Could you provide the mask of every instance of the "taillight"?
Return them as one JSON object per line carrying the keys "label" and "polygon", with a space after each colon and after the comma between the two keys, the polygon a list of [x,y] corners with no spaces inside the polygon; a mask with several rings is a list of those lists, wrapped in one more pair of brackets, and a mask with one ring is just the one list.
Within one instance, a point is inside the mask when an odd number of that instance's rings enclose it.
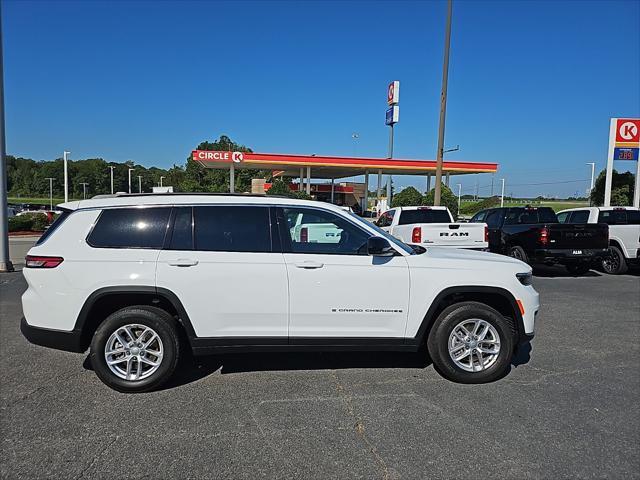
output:
{"label": "taillight", "polygon": [[412,231],[412,243],[421,243],[421,227],[414,227]]}
{"label": "taillight", "polygon": [[489,226],[485,225],[484,230],[484,241],[487,242],[489,241],[489,232],[488,227]]}
{"label": "taillight", "polygon": [[540,229],[539,236],[539,240],[540,244],[545,245],[547,245],[549,241],[549,233],[548,228],[544,227]]}
{"label": "taillight", "polygon": [[61,264],[65,260],[61,257],[43,256],[37,256],[27,255],[25,259],[25,267],[30,268],[54,268]]}
{"label": "taillight", "polygon": [[303,243],[308,243],[308,228],[306,227],[302,227],[300,230],[300,242]]}

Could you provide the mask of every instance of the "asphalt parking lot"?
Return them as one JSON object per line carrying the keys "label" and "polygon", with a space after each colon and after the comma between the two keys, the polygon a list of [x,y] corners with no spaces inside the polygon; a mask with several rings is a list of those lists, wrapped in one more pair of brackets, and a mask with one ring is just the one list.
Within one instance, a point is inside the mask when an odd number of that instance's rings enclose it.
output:
{"label": "asphalt parking lot", "polygon": [[83,356],[29,345],[19,332],[20,295],[26,286],[21,272],[0,275],[1,478],[381,478],[637,478],[640,474],[640,275],[612,277],[593,272],[582,278],[567,277],[562,269],[545,269],[533,280],[541,295],[542,307],[531,352],[521,352],[508,376],[493,384],[469,386],[454,384],[438,376],[424,354],[370,353],[250,354],[203,358],[183,366],[169,387],[149,394],[127,395],[111,391],[98,380]]}

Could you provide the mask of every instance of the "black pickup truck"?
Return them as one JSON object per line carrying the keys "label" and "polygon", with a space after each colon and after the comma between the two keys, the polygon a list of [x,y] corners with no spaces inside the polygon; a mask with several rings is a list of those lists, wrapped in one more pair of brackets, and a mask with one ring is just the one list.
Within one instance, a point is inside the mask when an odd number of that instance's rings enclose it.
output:
{"label": "black pickup truck", "polygon": [[594,262],[608,254],[608,226],[604,224],[564,224],[559,222],[553,210],[548,207],[504,207],[479,211],[470,222],[484,222],[488,225],[489,248],[491,252],[508,255],[530,264],[563,264],[571,274],[581,274],[587,272]]}

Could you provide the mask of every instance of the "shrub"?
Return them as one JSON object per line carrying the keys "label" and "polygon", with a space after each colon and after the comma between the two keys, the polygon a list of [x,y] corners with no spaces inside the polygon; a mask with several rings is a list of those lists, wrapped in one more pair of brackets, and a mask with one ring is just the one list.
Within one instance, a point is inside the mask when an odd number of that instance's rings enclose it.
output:
{"label": "shrub", "polygon": [[273,181],[271,187],[267,191],[267,195],[277,195],[284,196],[292,198],[310,200],[313,198],[304,191],[295,191],[291,190],[288,183],[282,179],[277,179]]}
{"label": "shrub", "polygon": [[398,193],[393,196],[392,200],[391,207],[416,206],[423,204],[423,195],[415,188],[410,186],[405,188]]}
{"label": "shrub", "polygon": [[485,209],[494,207],[499,205],[500,201],[499,197],[495,196],[484,199],[479,202],[467,203],[463,203],[461,206],[460,213],[466,215],[473,215],[479,211]]}
{"label": "shrub", "polygon": [[[440,204],[447,207],[453,217],[456,221],[458,217],[458,200],[456,195],[454,195],[450,188],[445,185],[446,184],[441,184],[441,200]],[[434,206],[435,188],[425,194],[422,205]]]}
{"label": "shrub", "polygon": [[12,217],[8,219],[9,232],[26,231],[44,231],[49,222],[46,214],[35,213],[31,214],[26,214]]}

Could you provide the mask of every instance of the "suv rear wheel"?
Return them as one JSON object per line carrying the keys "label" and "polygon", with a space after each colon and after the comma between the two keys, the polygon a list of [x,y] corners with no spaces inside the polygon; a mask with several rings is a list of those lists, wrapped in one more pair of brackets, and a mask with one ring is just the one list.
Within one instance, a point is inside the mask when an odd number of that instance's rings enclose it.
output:
{"label": "suv rear wheel", "polygon": [[428,350],[435,367],[445,378],[462,383],[486,383],[500,378],[508,371],[514,349],[515,330],[512,321],[487,305],[477,302],[462,302],[447,307],[436,320],[432,328],[427,341]]}
{"label": "suv rear wheel", "polygon": [[174,319],[165,311],[155,307],[145,306],[133,306],[116,311],[102,322],[93,336],[90,349],[90,357],[93,368],[101,381],[110,387],[121,392],[145,392],[157,388],[169,379],[175,370],[179,358],[180,350],[179,338]]}

